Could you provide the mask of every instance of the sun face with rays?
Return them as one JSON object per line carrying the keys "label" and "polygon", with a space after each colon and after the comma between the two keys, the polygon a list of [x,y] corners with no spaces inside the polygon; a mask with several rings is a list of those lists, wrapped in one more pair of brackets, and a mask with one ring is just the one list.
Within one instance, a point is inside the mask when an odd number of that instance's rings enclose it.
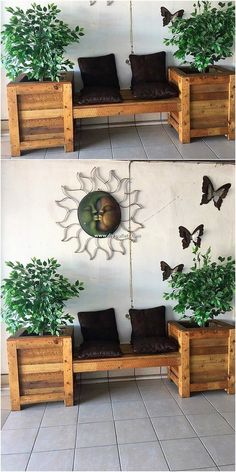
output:
{"label": "sun face with rays", "polygon": [[56,201],[57,205],[65,210],[65,214],[64,219],[57,223],[63,230],[63,237],[62,241],[65,242],[75,239],[77,243],[77,247],[74,253],[87,253],[92,261],[99,251],[104,251],[108,260],[112,258],[115,252],[126,254],[125,241],[137,242],[138,238],[137,232],[145,226],[136,220],[136,214],[144,207],[138,202],[140,190],[136,190],[130,191],[130,178],[119,178],[114,170],[110,170],[108,179],[103,178],[98,167],[94,167],[91,172],[89,177],[84,175],[80,171],[75,175],[79,184],[78,188],[70,188],[66,185],[62,186],[62,190],[65,196],[63,199]]}

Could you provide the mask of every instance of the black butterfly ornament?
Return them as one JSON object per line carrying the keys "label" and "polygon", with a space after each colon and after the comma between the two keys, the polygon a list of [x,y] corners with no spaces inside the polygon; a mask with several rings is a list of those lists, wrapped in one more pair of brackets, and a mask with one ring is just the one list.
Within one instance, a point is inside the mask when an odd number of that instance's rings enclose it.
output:
{"label": "black butterfly ornament", "polygon": [[163,16],[163,26],[169,25],[170,21],[174,21],[177,18],[182,18],[184,13],[184,10],[182,9],[172,14],[171,13],[166,7],[161,7],[161,16]]}
{"label": "black butterfly ornament", "polygon": [[205,176],[203,177],[202,192],[203,192],[202,199],[200,205],[204,204],[208,204],[212,199],[215,207],[219,210],[220,210],[224,198],[226,197],[231,186],[231,184],[229,183],[223,185],[216,190],[215,190],[211,181],[209,177]]}
{"label": "black butterfly ornament", "polygon": [[186,228],[182,226],[179,226],[179,234],[182,239],[182,243],[183,249],[189,247],[189,246],[192,241],[194,245],[200,247],[201,243],[201,236],[203,235],[204,229],[204,225],[202,224],[198,226],[197,226],[192,233]]}
{"label": "black butterfly ornament", "polygon": [[172,274],[173,273],[178,272],[182,272],[184,267],[184,264],[180,264],[176,266],[173,268],[170,267],[166,262],[162,261],[160,263],[161,270],[163,271],[163,281],[167,280]]}

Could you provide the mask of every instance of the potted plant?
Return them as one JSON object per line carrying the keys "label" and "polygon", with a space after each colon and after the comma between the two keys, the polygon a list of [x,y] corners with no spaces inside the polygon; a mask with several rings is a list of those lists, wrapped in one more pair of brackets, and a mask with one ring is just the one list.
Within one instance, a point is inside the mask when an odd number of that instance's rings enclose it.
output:
{"label": "potted plant", "polygon": [[9,23],[3,26],[2,39],[4,51],[2,61],[8,77],[13,80],[8,86],[9,129],[13,156],[19,156],[21,150],[60,146],[64,145],[67,151],[73,151],[72,89],[73,72],[67,72],[67,68],[73,69],[73,63],[68,59],[64,59],[65,47],[74,42],[79,42],[84,33],[82,28],[78,26],[74,29],[57,17],[61,10],[53,3],[43,7],[34,3],[25,11],[18,7],[14,8],[10,7],[5,8],[11,15]]}
{"label": "potted plant", "polygon": [[72,342],[73,326],[65,326],[73,321],[73,317],[64,311],[66,301],[73,297],[79,297],[80,292],[83,288],[83,284],[77,280],[73,285],[66,277],[57,272],[60,265],[55,258],[42,261],[33,257],[28,264],[24,265],[19,262],[6,262],[7,266],[12,269],[8,277],[3,280],[2,289],[3,306],[2,311],[2,318],[5,322],[7,330],[12,334],[7,341],[9,372],[9,379],[12,409],[18,411],[23,404],[63,400],[68,407],[73,404]]}
{"label": "potted plant", "polygon": [[[173,310],[181,316],[181,320],[189,319],[189,321],[170,322],[168,326],[169,335],[177,339],[180,345],[181,357],[181,368],[169,368],[169,376],[178,386],[182,384],[184,396],[189,396],[190,392],[203,390],[226,389],[228,393],[234,393],[234,326],[223,321],[215,321],[215,317],[231,310],[235,284],[235,262],[230,255],[226,258],[219,256],[217,262],[212,262],[210,247],[205,254],[200,254],[198,246],[193,250],[194,256],[193,260],[194,264],[188,272],[178,273],[173,274],[169,283],[171,291],[164,294],[164,299],[178,301]],[[190,309],[192,313],[188,313]]]}
{"label": "potted plant", "polygon": [[177,47],[174,56],[191,67],[174,67],[169,69],[169,80],[179,86],[182,111],[179,115],[170,113],[169,123],[176,128],[183,143],[190,142],[190,137],[196,137],[218,135],[227,135],[229,139],[234,139],[234,73],[221,67],[215,66],[215,63],[233,55],[233,48],[235,21],[235,7],[233,2],[219,3],[217,8],[209,1],[199,1],[193,5],[193,11],[189,18],[178,18],[169,25],[171,37],[164,39],[164,44]]}

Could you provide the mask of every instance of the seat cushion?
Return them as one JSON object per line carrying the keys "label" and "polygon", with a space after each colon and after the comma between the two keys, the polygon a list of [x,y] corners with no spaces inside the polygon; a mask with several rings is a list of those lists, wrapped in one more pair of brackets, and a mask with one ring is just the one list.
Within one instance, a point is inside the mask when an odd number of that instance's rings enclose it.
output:
{"label": "seat cushion", "polygon": [[78,98],[78,103],[86,105],[87,104],[113,103],[118,103],[122,101],[122,100],[119,89],[118,89],[114,87],[109,87],[95,86],[93,87],[84,87],[81,91]]}
{"label": "seat cushion", "polygon": [[96,311],[84,312],[79,312],[78,317],[84,341],[110,341],[119,343],[119,339],[116,322],[114,308],[109,309]]}
{"label": "seat cushion", "polygon": [[133,95],[135,98],[144,99],[164,99],[178,97],[179,93],[177,86],[176,86],[165,81],[166,82],[151,82],[139,83],[133,86],[132,89]]}
{"label": "seat cushion", "polygon": [[119,88],[119,84],[116,67],[115,58],[114,54],[109,54],[104,56],[91,57],[87,57],[79,58],[78,61],[84,86],[84,87],[91,86],[95,86],[114,87]]}
{"label": "seat cushion", "polygon": [[86,342],[82,343],[79,349],[77,356],[80,359],[107,358],[114,357],[119,357],[123,354],[122,353],[120,349],[119,343],[114,342],[102,341],[89,341],[91,342]]}
{"label": "seat cushion", "polygon": [[131,322],[132,327],[132,331],[131,340],[138,338],[145,337],[154,337],[152,336],[164,337],[166,336],[165,319],[165,306],[156,307],[145,309],[130,309],[129,311]]}
{"label": "seat cushion", "polygon": [[151,336],[153,337],[148,337],[138,338],[134,339],[132,343],[133,349],[135,353],[151,354],[160,353],[173,352],[178,351],[178,344],[177,340],[171,337],[161,337]]}
{"label": "seat cushion", "polygon": [[132,77],[131,86],[135,85],[139,83],[150,82],[159,82],[166,81],[166,53],[163,51],[158,53],[141,55],[131,54],[129,57],[131,65]]}

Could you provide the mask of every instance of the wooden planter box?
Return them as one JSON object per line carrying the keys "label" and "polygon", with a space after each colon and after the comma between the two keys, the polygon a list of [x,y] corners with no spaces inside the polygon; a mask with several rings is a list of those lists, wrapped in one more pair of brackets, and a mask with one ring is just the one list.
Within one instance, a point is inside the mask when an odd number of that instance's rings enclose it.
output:
{"label": "wooden planter box", "polygon": [[229,394],[233,394],[235,390],[234,366],[235,356],[235,329],[233,325],[222,321],[211,321],[209,328],[191,328],[183,326],[181,323],[172,321],[168,323],[168,334],[178,340],[180,346],[181,364],[179,367],[170,367],[168,370],[168,376],[178,386],[180,395],[184,397],[189,397],[191,392],[210,390],[225,389]]}
{"label": "wooden planter box", "polygon": [[7,347],[9,371],[9,379],[11,403],[12,410],[20,410],[22,405],[36,403],[58,401],[62,400],[66,406],[73,406],[73,382],[72,359],[72,347],[73,327],[64,327],[61,336],[23,336],[24,329],[18,331],[16,335],[12,336],[7,339]]}
{"label": "wooden planter box", "polygon": [[175,83],[178,87],[180,92],[181,108],[181,112],[177,113],[173,112],[169,113],[169,124],[173,126],[178,132],[181,143],[189,143],[191,138],[198,137],[220,135],[226,135],[230,141],[235,138],[235,119],[234,115],[235,99],[235,84],[234,73],[218,66],[210,67],[209,73],[192,73],[190,74],[186,72],[187,68],[169,67],[168,74],[169,81]]}
{"label": "wooden planter box", "polygon": [[15,82],[10,82],[7,87],[8,108],[9,116],[9,127],[11,146],[11,153],[13,157],[21,156],[21,151],[36,149],[42,149],[51,147],[64,146],[66,152],[73,151],[73,120],[72,97],[72,90],[73,72],[64,73],[60,82],[31,82],[23,81],[25,76],[21,75]]}

